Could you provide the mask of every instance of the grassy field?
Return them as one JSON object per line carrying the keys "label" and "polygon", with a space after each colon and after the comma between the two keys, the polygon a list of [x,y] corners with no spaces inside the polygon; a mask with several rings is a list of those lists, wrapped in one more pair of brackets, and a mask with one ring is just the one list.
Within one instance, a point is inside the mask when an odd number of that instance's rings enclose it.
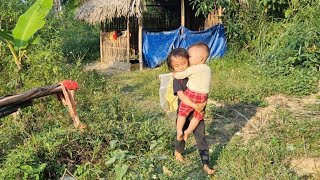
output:
{"label": "grassy field", "polygon": [[21,114],[16,117],[9,116],[1,119],[0,139],[0,179],[14,179],[18,177],[48,179],[54,179],[62,176],[66,168],[80,179],[186,179],[287,179],[312,178],[311,174],[301,174],[290,167],[292,159],[304,157],[319,157],[320,119],[319,109],[320,103],[319,95],[296,97],[280,94],[285,93],[281,88],[285,82],[291,80],[286,77],[276,79],[267,77],[257,70],[253,61],[247,60],[236,61],[227,56],[210,64],[213,71],[213,79],[206,119],[207,139],[210,145],[210,162],[218,171],[215,177],[208,176],[202,172],[200,160],[193,138],[187,143],[185,155],[187,164],[180,164],[175,161],[173,156],[175,131],[174,124],[159,107],[158,92],[159,85],[158,74],[168,72],[165,66],[150,70],[127,72],[116,72],[105,75],[94,72],[85,72],[80,69],[71,77],[80,84],[80,88],[76,95],[78,111],[81,121],[88,126],[83,132],[74,129],[66,108],[61,105],[54,97],[48,97],[37,100],[34,106],[23,109]]}
{"label": "grassy field", "polygon": [[319,0],[257,1],[205,1],[191,0],[199,13],[211,12],[210,7],[223,6],[226,10],[222,18],[228,47],[224,57],[209,63],[213,73],[212,85],[206,110],[206,137],[210,147],[210,165],[218,170],[216,176],[207,176],[203,171],[194,138],[190,137],[184,155],[187,160],[185,164],[177,163],[174,158],[175,122],[169,118],[159,105],[159,74],[169,72],[164,65],[155,69],[135,70],[130,72],[112,71],[105,73],[85,71],[85,64],[95,62],[99,56],[99,25],[90,26],[75,20],[74,13],[83,1],[63,1],[63,13],[58,15],[51,13],[47,16],[45,26],[37,32],[43,43],[31,47],[23,53],[22,69],[18,69],[11,52],[20,46],[9,50],[10,45],[6,39],[13,40],[5,34],[13,30],[21,16],[35,0],[10,0],[0,4],[1,19],[0,24],[0,97],[54,84],[64,79],[70,79],[79,82],[80,89],[76,92],[77,110],[80,119],[87,127],[82,131],[75,129],[66,107],[53,96],[35,99],[32,106],[24,108],[18,113],[0,119],[0,179],[60,179],[67,170],[78,179],[169,179],[201,179],[240,179],[320,179],[320,125],[320,84],[320,52],[319,47],[320,11]]}

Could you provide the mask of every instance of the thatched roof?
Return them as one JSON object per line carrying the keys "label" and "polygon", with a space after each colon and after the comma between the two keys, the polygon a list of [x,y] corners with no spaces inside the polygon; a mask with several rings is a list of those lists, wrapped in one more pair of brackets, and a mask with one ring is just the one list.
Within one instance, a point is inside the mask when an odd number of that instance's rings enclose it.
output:
{"label": "thatched roof", "polygon": [[146,10],[146,8],[144,0],[89,0],[79,8],[76,14],[75,18],[79,20],[83,20],[91,24],[93,24],[106,21],[107,20],[112,20],[112,18],[119,17],[123,17],[131,16],[136,15],[134,16],[140,17],[142,13],[142,12]]}

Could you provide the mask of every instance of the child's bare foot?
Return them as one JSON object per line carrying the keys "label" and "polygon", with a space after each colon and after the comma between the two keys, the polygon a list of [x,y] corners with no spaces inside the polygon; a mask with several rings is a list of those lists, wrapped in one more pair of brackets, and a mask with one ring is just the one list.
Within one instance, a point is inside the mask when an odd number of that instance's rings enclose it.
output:
{"label": "child's bare foot", "polygon": [[212,175],[216,173],[216,170],[212,169],[206,164],[202,166],[204,167],[203,168],[204,172],[205,172],[209,175]]}
{"label": "child's bare foot", "polygon": [[181,131],[182,132],[177,132],[177,140],[179,141],[183,140],[183,132]]}
{"label": "child's bare foot", "polygon": [[180,153],[176,151],[174,152],[175,158],[176,160],[182,163],[186,162],[185,161],[181,153]]}
{"label": "child's bare foot", "polygon": [[183,137],[184,141],[187,141],[188,137],[188,136],[190,133],[188,131],[184,131],[184,133]]}

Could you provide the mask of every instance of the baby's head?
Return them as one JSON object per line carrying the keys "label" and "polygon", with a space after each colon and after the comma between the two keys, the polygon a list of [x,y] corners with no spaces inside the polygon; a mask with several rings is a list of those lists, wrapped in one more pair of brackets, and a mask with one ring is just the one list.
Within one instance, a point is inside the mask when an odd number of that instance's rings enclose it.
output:
{"label": "baby's head", "polygon": [[169,70],[173,72],[179,72],[183,71],[187,69],[189,65],[189,56],[188,51],[182,48],[175,48],[177,49],[173,49],[168,56],[167,61],[167,65]]}
{"label": "baby's head", "polygon": [[189,58],[190,66],[200,64],[204,64],[209,56],[210,52],[208,45],[202,42],[199,42],[194,44],[189,47],[188,52],[190,56]]}

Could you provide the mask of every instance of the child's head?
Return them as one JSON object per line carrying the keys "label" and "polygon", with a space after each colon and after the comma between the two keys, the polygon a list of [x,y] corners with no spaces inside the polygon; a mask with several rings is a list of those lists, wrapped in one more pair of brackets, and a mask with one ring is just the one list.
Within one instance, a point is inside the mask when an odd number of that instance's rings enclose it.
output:
{"label": "child's head", "polygon": [[210,51],[208,45],[202,42],[198,42],[190,46],[188,50],[189,56],[190,56],[189,59],[190,66],[200,64],[204,64],[209,56]]}
{"label": "child's head", "polygon": [[177,72],[183,71],[188,68],[189,64],[189,56],[188,51],[182,48],[176,48],[171,51],[168,56],[167,61],[168,68],[170,71]]}

